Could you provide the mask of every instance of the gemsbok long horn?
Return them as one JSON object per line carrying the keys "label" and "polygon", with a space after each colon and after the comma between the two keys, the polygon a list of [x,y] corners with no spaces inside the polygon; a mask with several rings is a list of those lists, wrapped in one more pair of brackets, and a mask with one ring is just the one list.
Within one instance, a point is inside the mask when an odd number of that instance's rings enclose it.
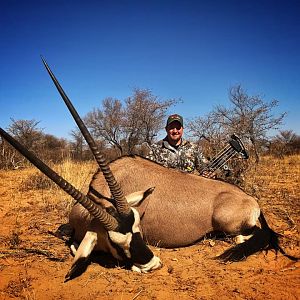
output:
{"label": "gemsbok long horn", "polygon": [[44,58],[42,56],[42,61],[61,96],[68,108],[79,128],[90,148],[104,176],[112,194],[112,195],[116,202],[116,208],[120,214],[128,215],[131,211],[130,207],[127,202],[124,194],[119,184],[112,173],[105,158],[103,157],[98,149],[98,147],[84,123],[58,81],[48,65]]}
{"label": "gemsbok long horn", "polygon": [[97,206],[94,202],[89,199],[82,193],[53,170],[49,167],[43,162],[32,152],[28,150],[4,130],[0,126],[0,135],[10,144],[16,149],[24,156],[35,166],[43,173],[47,176],[53,181],[68,194],[71,196],[85,208],[89,211],[89,213],[99,220],[102,223],[106,230],[117,231],[118,227],[118,223],[116,219],[109,214],[103,209]]}

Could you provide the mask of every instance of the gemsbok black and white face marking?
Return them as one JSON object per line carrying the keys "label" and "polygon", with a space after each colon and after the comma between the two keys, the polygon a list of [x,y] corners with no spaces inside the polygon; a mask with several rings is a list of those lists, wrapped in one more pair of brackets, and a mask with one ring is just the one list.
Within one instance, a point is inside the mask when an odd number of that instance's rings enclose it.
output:
{"label": "gemsbok black and white face marking", "polygon": [[132,269],[134,271],[146,273],[152,270],[159,269],[162,265],[160,259],[156,256],[152,252],[143,239],[139,228],[140,222],[140,218],[139,214],[135,208],[131,208],[131,213],[127,216],[119,216],[119,226],[118,231],[108,231],[109,237],[112,243],[115,244],[122,249],[127,259],[133,264]]}

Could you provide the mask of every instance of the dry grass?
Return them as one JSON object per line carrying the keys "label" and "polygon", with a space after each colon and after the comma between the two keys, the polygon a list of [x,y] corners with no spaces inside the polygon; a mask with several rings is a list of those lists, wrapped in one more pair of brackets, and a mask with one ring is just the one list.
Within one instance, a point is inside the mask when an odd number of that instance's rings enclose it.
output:
{"label": "dry grass", "polygon": [[5,293],[12,297],[14,297],[20,299],[31,299],[33,298],[28,298],[27,295],[30,295],[31,289],[31,283],[33,279],[29,276],[26,274],[19,274],[18,278],[14,279],[16,280],[11,280],[7,285],[5,289]]}
{"label": "dry grass", "polygon": [[[10,209],[3,209],[3,216],[9,225],[0,229],[0,240],[6,249],[11,249],[15,251],[1,251],[0,256],[23,256],[27,254],[31,255],[33,252],[42,255],[52,258],[59,257],[60,260],[61,255],[56,255],[52,248],[52,241],[47,238],[42,238],[48,241],[48,244],[39,245],[39,241],[40,237],[45,237],[49,231],[55,232],[58,226],[68,221],[68,216],[74,200],[57,186],[49,179],[34,167],[30,167],[22,170],[6,171],[0,171],[0,178],[4,178],[6,184],[0,188],[0,195],[5,196],[6,202],[0,203],[0,215],[1,213],[1,206]],[[77,163],[69,160],[59,164],[51,166],[54,170],[83,193],[87,192],[90,180],[96,169],[96,165],[92,162]]]}
{"label": "dry grass", "polygon": [[[41,193],[41,200],[42,200],[45,212],[53,211],[53,209],[58,205],[49,198],[49,193],[54,193],[66,201],[66,207],[60,207],[60,204],[58,204],[60,208],[65,208],[68,212],[72,203],[73,199],[69,196],[47,177],[39,171],[33,168],[30,173],[26,179],[22,183],[20,189],[22,192],[37,191],[44,191],[44,193]],[[94,162],[76,162],[69,160],[67,160],[62,163],[51,166],[51,168],[57,172],[61,176],[70,183],[76,188],[84,193],[87,193],[88,186],[92,176],[96,170],[96,166]]]}
{"label": "dry grass", "polygon": [[253,165],[247,170],[245,182],[245,189],[248,193],[253,194],[258,197],[263,204],[268,205],[269,200],[272,199],[270,205],[282,203],[287,204],[294,210],[298,205],[298,200],[300,189],[300,155],[298,155],[285,157],[284,159],[278,159],[271,157],[263,157],[261,161],[257,166]]}
{"label": "dry grass", "polygon": [[[67,160],[61,163],[50,167],[57,172],[61,176],[77,188],[80,189],[84,187],[88,182],[86,181],[90,179],[90,175],[94,173],[95,169],[95,165],[92,161],[86,162],[75,162],[71,160]],[[34,171],[23,183],[22,190],[25,191],[37,189],[60,189],[47,177],[37,170]]]}
{"label": "dry grass", "polygon": [[[3,221],[0,230],[0,298],[43,299],[42,295],[46,295],[50,299],[71,299],[83,292],[91,298],[114,299],[121,299],[124,292],[124,299],[142,298],[147,299],[172,299],[172,294],[183,299],[200,298],[204,295],[214,295],[202,299],[212,299],[226,290],[229,299],[236,299],[238,289],[244,292],[239,295],[241,299],[262,299],[261,291],[265,291],[265,295],[280,295],[276,299],[293,299],[296,284],[299,280],[298,265],[292,265],[284,259],[273,261],[272,253],[268,256],[258,256],[238,265],[220,265],[207,258],[222,252],[229,245],[209,240],[197,245],[180,249],[152,249],[165,263],[166,268],[142,277],[138,275],[113,269],[103,269],[96,265],[91,265],[85,275],[79,278],[68,287],[61,282],[71,263],[71,258],[65,242],[50,234],[67,221],[67,216],[73,200],[33,167],[25,169],[12,171],[0,171],[0,179],[4,184],[0,185],[0,217]],[[250,194],[256,196],[272,228],[278,232],[284,234],[283,243],[284,249],[290,254],[298,256],[300,243],[299,238],[300,205],[299,200],[300,155],[276,159],[265,156],[258,166],[252,165],[245,174],[244,189]],[[68,161],[52,167],[60,174],[82,192],[86,193],[91,179],[97,167],[95,163],[76,163]],[[259,293],[251,288],[256,287]]]}
{"label": "dry grass", "polygon": [[[300,203],[299,199],[300,195],[300,155],[286,156],[282,159],[270,157],[263,157],[261,161],[258,165],[248,169],[246,175],[245,186],[244,188],[246,192],[256,197],[263,211],[268,215],[272,215],[274,221],[270,225],[276,230],[285,235],[285,237],[291,239],[300,232],[299,224],[300,222]],[[293,244],[298,245],[300,241],[294,240]]]}

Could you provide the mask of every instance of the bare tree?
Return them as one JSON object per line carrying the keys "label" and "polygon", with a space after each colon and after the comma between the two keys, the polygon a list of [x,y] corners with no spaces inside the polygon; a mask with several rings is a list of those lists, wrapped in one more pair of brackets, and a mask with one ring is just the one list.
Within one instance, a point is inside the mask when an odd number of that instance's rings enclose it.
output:
{"label": "bare tree", "polygon": [[40,122],[33,119],[31,120],[15,120],[11,118],[12,123],[10,124],[8,128],[8,132],[10,133],[21,143],[28,149],[33,150],[39,143],[42,137],[42,129],[41,129],[37,127]]}
{"label": "bare tree", "polygon": [[187,126],[189,134],[194,138],[195,138],[198,143],[201,143],[202,148],[204,153],[205,151],[206,156],[213,156],[221,149],[228,138],[225,134],[223,128],[216,120],[213,112],[211,112],[205,116],[201,117],[197,117],[187,122]]}
{"label": "bare tree", "polygon": [[35,147],[35,151],[38,151],[39,155],[39,157],[46,161],[59,162],[66,158],[67,154],[68,156],[69,149],[67,140],[63,138],[58,138],[53,135],[49,134],[46,134],[42,133],[40,141],[38,146]]}
{"label": "bare tree", "polygon": [[82,159],[83,157],[83,152],[85,144],[85,140],[78,127],[70,132],[71,138],[72,136],[71,148],[74,155],[74,158],[78,159]]}
{"label": "bare tree", "polygon": [[98,108],[93,109],[93,111],[88,113],[85,119],[86,124],[91,130],[95,138],[102,139],[119,150],[121,155],[123,154],[122,140],[125,138],[123,129],[124,125],[124,120],[125,114],[120,100],[112,98],[105,98],[102,103],[102,110]]}
{"label": "bare tree", "polygon": [[158,132],[163,126],[168,108],[177,102],[175,99],[160,101],[156,95],[155,97],[149,89],[133,89],[133,95],[124,100],[124,106],[119,99],[107,98],[102,101],[102,109],[98,108],[87,114],[85,120],[87,125],[91,130],[95,137],[102,139],[114,147],[118,149],[120,155],[126,153],[130,154],[134,152],[135,147],[139,144],[145,141],[151,144]]}
{"label": "bare tree", "polygon": [[[75,129],[70,132],[72,139],[69,144],[73,158],[80,161],[85,160],[92,160],[93,158],[92,152],[90,150],[83,136],[78,127],[75,128]],[[97,144],[99,151],[103,152],[104,153],[105,152],[104,143],[103,141],[99,140],[95,140]]]}
{"label": "bare tree", "polygon": [[[12,119],[11,118],[12,122],[7,129],[9,133],[28,149],[37,153],[42,160],[47,161],[58,162],[64,159],[68,152],[68,141],[62,138],[58,138],[50,134],[43,133],[42,129],[38,128],[39,122],[34,120],[16,120]],[[26,166],[28,163],[26,159],[22,156],[14,149],[8,145],[5,141],[2,141],[0,145],[0,168],[11,168],[15,169],[17,168]]]}
{"label": "bare tree", "polygon": [[[24,145],[30,150],[36,150],[39,145],[43,135],[42,130],[37,127],[40,122],[33,120],[17,120],[11,119],[12,123],[9,126],[7,130],[11,134],[20,142]],[[1,151],[1,158],[2,162],[1,165],[8,168],[18,168],[25,164],[26,160],[23,156],[19,155],[17,151],[11,148],[4,142],[2,142]]]}
{"label": "bare tree", "polygon": [[248,138],[253,148],[256,162],[259,162],[259,143],[266,138],[267,133],[271,129],[278,129],[287,113],[281,113],[276,117],[272,115],[272,111],[278,104],[278,100],[273,100],[270,102],[265,102],[261,96],[250,96],[244,91],[240,85],[238,85],[231,88],[229,94],[229,99],[231,103],[231,107],[227,108],[223,106],[217,106],[214,110],[214,115],[216,119],[228,134],[236,133],[245,138]]}
{"label": "bare tree", "polygon": [[125,102],[126,103],[125,116],[124,120],[125,124],[124,128],[127,136],[128,153],[132,153],[135,146],[145,141],[150,144],[153,143],[156,136],[159,131],[163,128],[168,108],[177,102],[175,99],[160,101],[157,96],[154,96],[150,90],[146,89],[139,89],[137,88],[133,90],[133,95],[127,98]]}
{"label": "bare tree", "polygon": [[282,158],[285,156],[283,155],[299,154],[300,152],[300,136],[291,130],[282,130],[284,131],[279,131],[279,134],[278,134],[270,141],[269,146],[269,153],[278,157]]}
{"label": "bare tree", "polygon": [[1,137],[0,140],[0,169],[18,169],[21,165],[20,157],[19,156],[17,151],[11,146]]}

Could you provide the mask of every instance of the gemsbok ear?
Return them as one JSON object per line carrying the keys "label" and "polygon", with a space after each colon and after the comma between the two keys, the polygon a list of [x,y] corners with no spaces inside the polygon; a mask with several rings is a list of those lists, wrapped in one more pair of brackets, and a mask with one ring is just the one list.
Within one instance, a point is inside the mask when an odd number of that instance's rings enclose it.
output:
{"label": "gemsbok ear", "polygon": [[142,202],[154,191],[155,187],[150,187],[152,188],[149,188],[145,191],[140,191],[132,193],[126,196],[125,196],[128,203],[131,207],[136,207],[140,205],[141,205]]}

